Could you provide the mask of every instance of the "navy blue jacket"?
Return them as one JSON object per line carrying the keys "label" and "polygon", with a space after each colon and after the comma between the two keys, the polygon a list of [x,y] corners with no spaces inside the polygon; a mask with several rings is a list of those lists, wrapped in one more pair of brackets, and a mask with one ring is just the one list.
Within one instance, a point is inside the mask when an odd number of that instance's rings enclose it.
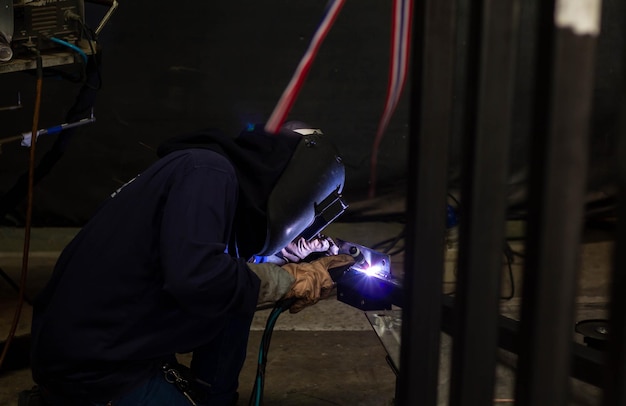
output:
{"label": "navy blue jacket", "polygon": [[187,352],[211,339],[228,317],[248,316],[255,311],[260,280],[248,268],[245,261],[228,252],[240,192],[237,173],[231,161],[214,150],[194,148],[171,151],[110,197],[61,254],[49,283],[37,298],[34,308],[32,332],[33,377],[36,381],[52,390],[98,399],[107,400],[135,385],[149,374],[160,360],[176,352]]}

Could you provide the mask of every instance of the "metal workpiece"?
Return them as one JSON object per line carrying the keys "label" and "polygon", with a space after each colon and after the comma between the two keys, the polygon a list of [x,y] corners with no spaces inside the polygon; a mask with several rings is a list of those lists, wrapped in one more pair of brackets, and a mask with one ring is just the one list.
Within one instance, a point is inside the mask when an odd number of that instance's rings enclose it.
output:
{"label": "metal workpiece", "polygon": [[403,295],[402,282],[394,277],[387,277],[374,273],[370,274],[350,269],[344,273],[337,283],[337,299],[342,302],[364,311],[373,310],[391,310],[393,305],[402,306]]}
{"label": "metal workpiece", "polygon": [[365,311],[366,315],[375,332],[379,338],[391,361],[394,371],[399,370],[401,340],[402,318],[402,310],[387,310],[385,311]]}
{"label": "metal workpiece", "polygon": [[392,263],[389,255],[359,244],[339,239],[334,240],[338,250],[338,254],[345,254],[353,256],[355,258],[355,262],[351,267],[351,269],[371,275],[377,275],[380,277],[390,277],[392,276],[390,264]]}
{"label": "metal workpiece", "polygon": [[402,306],[403,294],[402,282],[392,274],[390,256],[359,244],[338,239],[334,241],[338,248],[338,254],[346,254],[355,257],[355,263],[346,269],[330,270],[331,276],[337,285],[337,300],[362,310],[390,310],[393,305]]}

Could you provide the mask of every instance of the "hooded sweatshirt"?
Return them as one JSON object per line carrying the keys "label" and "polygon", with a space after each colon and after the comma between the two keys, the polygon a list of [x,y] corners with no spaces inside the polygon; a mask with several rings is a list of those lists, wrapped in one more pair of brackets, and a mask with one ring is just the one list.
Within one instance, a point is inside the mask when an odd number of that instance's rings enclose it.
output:
{"label": "hooded sweatshirt", "polygon": [[112,194],[62,252],[55,266],[51,279],[35,300],[32,327],[32,368],[34,381],[53,393],[74,398],[106,401],[126,392],[150,376],[161,361],[176,353],[188,352],[212,340],[229,317],[249,318],[256,308],[260,279],[246,266],[246,258],[263,244],[266,231],[265,213],[268,196],[294,151],[300,138],[293,134],[270,135],[259,131],[246,131],[234,139],[214,130],[204,130],[169,140],[158,149],[159,159],[142,173]]}

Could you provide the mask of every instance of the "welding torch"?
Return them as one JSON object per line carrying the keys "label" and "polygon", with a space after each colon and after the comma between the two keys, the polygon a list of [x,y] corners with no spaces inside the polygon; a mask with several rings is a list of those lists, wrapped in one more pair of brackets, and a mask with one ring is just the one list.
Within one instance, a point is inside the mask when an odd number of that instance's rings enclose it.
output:
{"label": "welding torch", "polygon": [[338,239],[334,239],[339,254],[347,254],[355,257],[355,263],[346,269],[330,270],[331,277],[337,285],[337,299],[340,301],[362,310],[390,310],[392,305],[401,307],[403,300],[402,281],[392,274],[390,256],[359,244]]}

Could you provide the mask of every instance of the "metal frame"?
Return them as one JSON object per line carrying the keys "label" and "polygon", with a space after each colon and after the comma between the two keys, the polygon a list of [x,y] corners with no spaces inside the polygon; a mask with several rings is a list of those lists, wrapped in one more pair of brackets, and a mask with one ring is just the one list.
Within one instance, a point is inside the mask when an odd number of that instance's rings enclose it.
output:
{"label": "metal frame", "polygon": [[[608,360],[607,373],[603,377],[605,381],[605,387],[604,406],[614,406],[626,404],[626,294],[626,275],[624,271],[626,267],[626,226],[623,221],[626,217],[626,86],[626,51],[622,49],[623,54],[622,63],[621,104],[620,113],[621,120],[618,135],[617,155],[616,164],[617,169],[618,203],[617,213],[619,221],[617,239],[614,249],[614,262],[612,275],[611,298],[609,326],[610,335],[608,348],[611,355]],[[623,35],[626,35],[626,6],[622,4],[621,8]]]}
{"label": "metal frame", "polygon": [[[587,164],[587,147],[594,75],[594,53],[597,34],[581,35],[566,26],[555,26],[555,0],[525,2],[535,13],[533,72],[526,72],[534,88],[532,136],[530,155],[529,204],[521,322],[498,315],[497,297],[500,293],[500,256],[504,240],[505,186],[512,97],[516,82],[514,67],[519,0],[446,1],[427,0],[416,3],[415,12],[410,158],[407,194],[407,226],[402,336],[397,395],[397,405],[436,405],[437,399],[441,330],[451,333],[454,340],[451,404],[492,405],[496,347],[519,353],[515,403],[522,405],[566,405],[570,396],[569,381],[571,375],[600,386],[607,370],[601,352],[572,342],[579,245],[582,233]],[[461,203],[464,207],[459,250],[459,276],[456,300],[441,295],[447,173],[447,147],[455,116],[453,94],[455,73],[459,72],[454,59],[460,53],[467,54],[462,69],[467,78],[461,108],[464,139],[464,174]],[[621,294],[614,298],[612,325],[621,341],[613,347],[619,357],[610,362],[616,374],[607,404],[623,404],[625,392],[626,351],[624,347],[626,298]],[[456,49],[455,36],[460,28],[467,29],[467,48]],[[469,21],[456,21],[457,6],[466,7]],[[626,277],[616,277],[616,292],[623,292]],[[626,168],[621,166],[622,188]],[[616,262],[623,265],[623,255]],[[622,146],[622,163],[626,159]]]}
{"label": "metal frame", "polygon": [[521,345],[517,374],[516,401],[522,405],[550,404],[555,406],[568,404],[570,393],[570,376],[572,341],[579,255],[583,225],[587,174],[588,137],[590,129],[591,104],[593,87],[596,36],[590,35],[578,35],[567,27],[554,27],[555,4],[551,1],[541,1],[538,6],[538,35],[533,129],[531,143],[529,197],[522,311],[520,331]]}
{"label": "metal frame", "polygon": [[441,311],[440,293],[443,275],[443,253],[445,232],[445,208],[447,188],[448,139],[451,131],[455,28],[456,2],[452,0],[427,0],[416,2],[414,9],[414,17],[411,112],[409,173],[416,176],[408,176],[407,204],[408,208],[404,283],[406,287],[401,338],[403,343],[411,343],[401,347],[397,395],[397,405],[436,405],[439,362]]}

